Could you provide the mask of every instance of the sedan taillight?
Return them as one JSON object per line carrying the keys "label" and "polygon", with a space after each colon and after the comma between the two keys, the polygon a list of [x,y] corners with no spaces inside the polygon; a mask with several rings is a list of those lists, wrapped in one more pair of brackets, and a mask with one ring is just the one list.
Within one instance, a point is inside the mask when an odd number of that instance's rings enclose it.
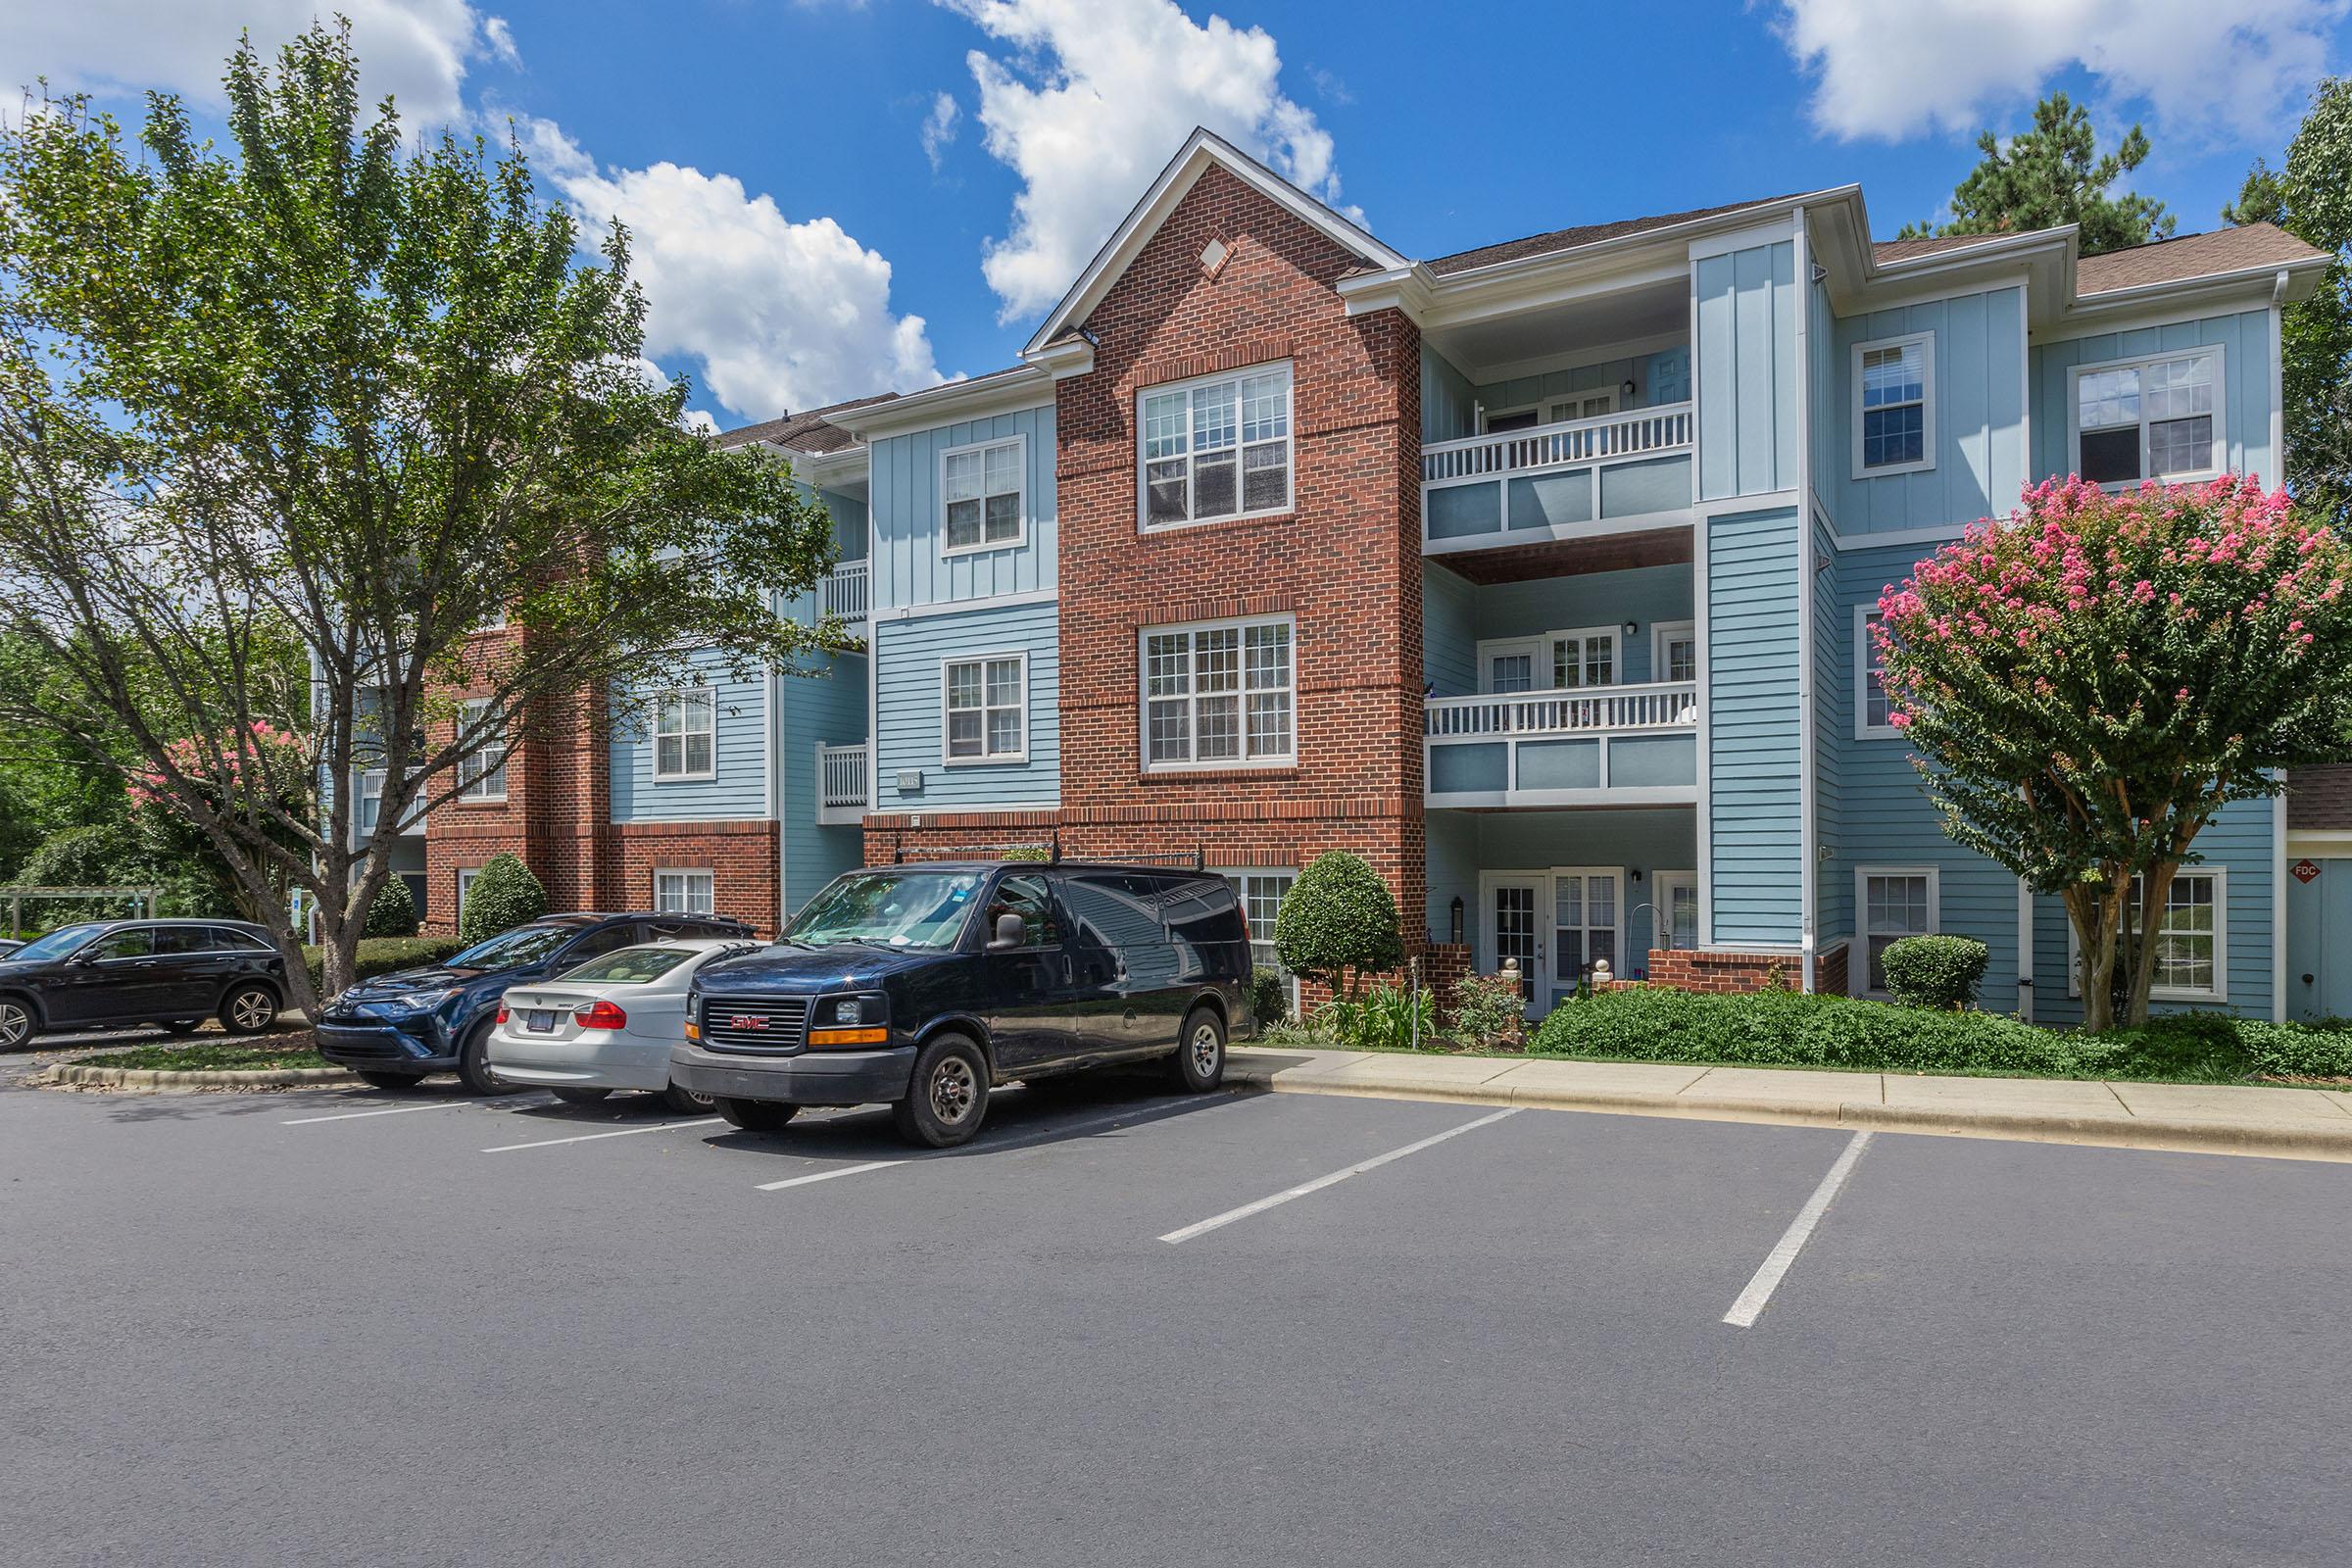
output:
{"label": "sedan taillight", "polygon": [[501,1025],[508,1023],[510,1014],[508,1007],[502,1004],[497,1009],[494,1022]]}
{"label": "sedan taillight", "polygon": [[610,1000],[600,1000],[575,1009],[573,1017],[583,1028],[613,1030],[624,1028],[627,1022],[625,1011]]}

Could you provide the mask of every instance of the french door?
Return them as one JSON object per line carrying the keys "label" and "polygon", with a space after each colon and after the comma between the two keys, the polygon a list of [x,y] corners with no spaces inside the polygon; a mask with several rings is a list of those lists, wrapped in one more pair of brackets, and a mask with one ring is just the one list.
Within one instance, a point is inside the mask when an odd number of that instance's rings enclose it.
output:
{"label": "french door", "polygon": [[1577,867],[1525,872],[1495,871],[1482,873],[1482,924],[1477,956],[1482,973],[1499,973],[1507,961],[1516,960],[1529,1016],[1539,1018],[1569,997],[1596,960],[1606,960],[1613,974],[1623,977],[1623,871],[1615,867]]}
{"label": "french door", "polygon": [[1613,977],[1623,978],[1624,968],[1620,940],[1622,874],[1621,868],[1560,868],[1551,873],[1553,939],[1554,1004],[1565,999],[1582,979],[1590,978],[1595,965],[1605,961]]}
{"label": "french door", "polygon": [[1655,874],[1656,911],[1652,945],[1665,949],[1690,951],[1697,948],[1697,895],[1695,873],[1685,871],[1661,871]]}
{"label": "french door", "polygon": [[1515,961],[1521,978],[1521,994],[1531,1014],[1540,1016],[1539,1004],[1547,999],[1544,960],[1545,949],[1543,923],[1549,895],[1547,878],[1512,873],[1489,873],[1485,877],[1482,969],[1490,973],[1502,973],[1507,963]]}

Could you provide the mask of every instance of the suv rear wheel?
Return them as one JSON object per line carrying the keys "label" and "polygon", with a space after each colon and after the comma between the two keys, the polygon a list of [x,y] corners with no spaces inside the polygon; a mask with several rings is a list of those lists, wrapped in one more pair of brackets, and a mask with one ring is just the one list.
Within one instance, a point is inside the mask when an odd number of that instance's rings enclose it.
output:
{"label": "suv rear wheel", "polygon": [[1224,1024],[1213,1008],[1203,1006],[1195,1008],[1185,1019],[1178,1050],[1169,1060],[1169,1074],[1177,1088],[1190,1093],[1206,1093],[1219,1087],[1225,1062],[1226,1035]]}
{"label": "suv rear wheel", "polygon": [[979,1130],[987,1113],[990,1074],[985,1056],[976,1043],[963,1035],[942,1034],[926,1045],[916,1058],[907,1095],[893,1105],[894,1123],[904,1139],[932,1148],[954,1147],[969,1141]]}
{"label": "suv rear wheel", "polygon": [[223,999],[219,1011],[220,1020],[226,1031],[235,1035],[253,1035],[268,1029],[275,1020],[278,1008],[277,996],[268,987],[255,982],[233,987]]}

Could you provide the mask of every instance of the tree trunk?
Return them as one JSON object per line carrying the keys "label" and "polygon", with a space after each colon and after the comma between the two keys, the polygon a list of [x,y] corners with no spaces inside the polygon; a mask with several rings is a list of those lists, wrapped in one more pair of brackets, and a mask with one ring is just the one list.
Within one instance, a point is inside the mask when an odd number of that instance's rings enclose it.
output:
{"label": "tree trunk", "polygon": [[2113,998],[2117,939],[2121,911],[2128,893],[2128,883],[2124,892],[2108,893],[2103,886],[2080,885],[2068,889],[2062,896],[2077,941],[2084,1032],[2098,1034],[2115,1028]]}
{"label": "tree trunk", "polygon": [[2142,1027],[2150,1020],[2150,997],[2159,950],[2159,936],[2163,914],[2178,868],[2176,861],[2163,861],[2142,875],[2142,894],[2136,909],[2136,926],[2132,948],[2124,1022],[2127,1027]]}

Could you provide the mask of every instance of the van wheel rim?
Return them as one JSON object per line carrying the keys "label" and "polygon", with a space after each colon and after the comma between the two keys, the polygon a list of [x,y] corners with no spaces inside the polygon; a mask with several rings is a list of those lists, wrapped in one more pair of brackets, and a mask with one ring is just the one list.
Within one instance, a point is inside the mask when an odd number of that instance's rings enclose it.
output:
{"label": "van wheel rim", "polygon": [[231,1006],[232,1018],[241,1029],[257,1029],[265,1025],[270,1019],[271,1008],[268,999],[258,993],[245,993],[235,999]]}
{"label": "van wheel rim", "polygon": [[30,1035],[30,1017],[23,1008],[12,1003],[0,1003],[0,1045],[15,1046]]}
{"label": "van wheel rim", "polygon": [[1220,1047],[1214,1025],[1204,1021],[1194,1031],[1190,1046],[1191,1063],[1197,1074],[1204,1078],[1216,1068]]}
{"label": "van wheel rim", "polygon": [[961,1057],[952,1056],[943,1060],[935,1069],[931,1077],[928,1090],[931,1106],[935,1114],[944,1124],[956,1125],[968,1117],[977,1102],[977,1082],[971,1066]]}

